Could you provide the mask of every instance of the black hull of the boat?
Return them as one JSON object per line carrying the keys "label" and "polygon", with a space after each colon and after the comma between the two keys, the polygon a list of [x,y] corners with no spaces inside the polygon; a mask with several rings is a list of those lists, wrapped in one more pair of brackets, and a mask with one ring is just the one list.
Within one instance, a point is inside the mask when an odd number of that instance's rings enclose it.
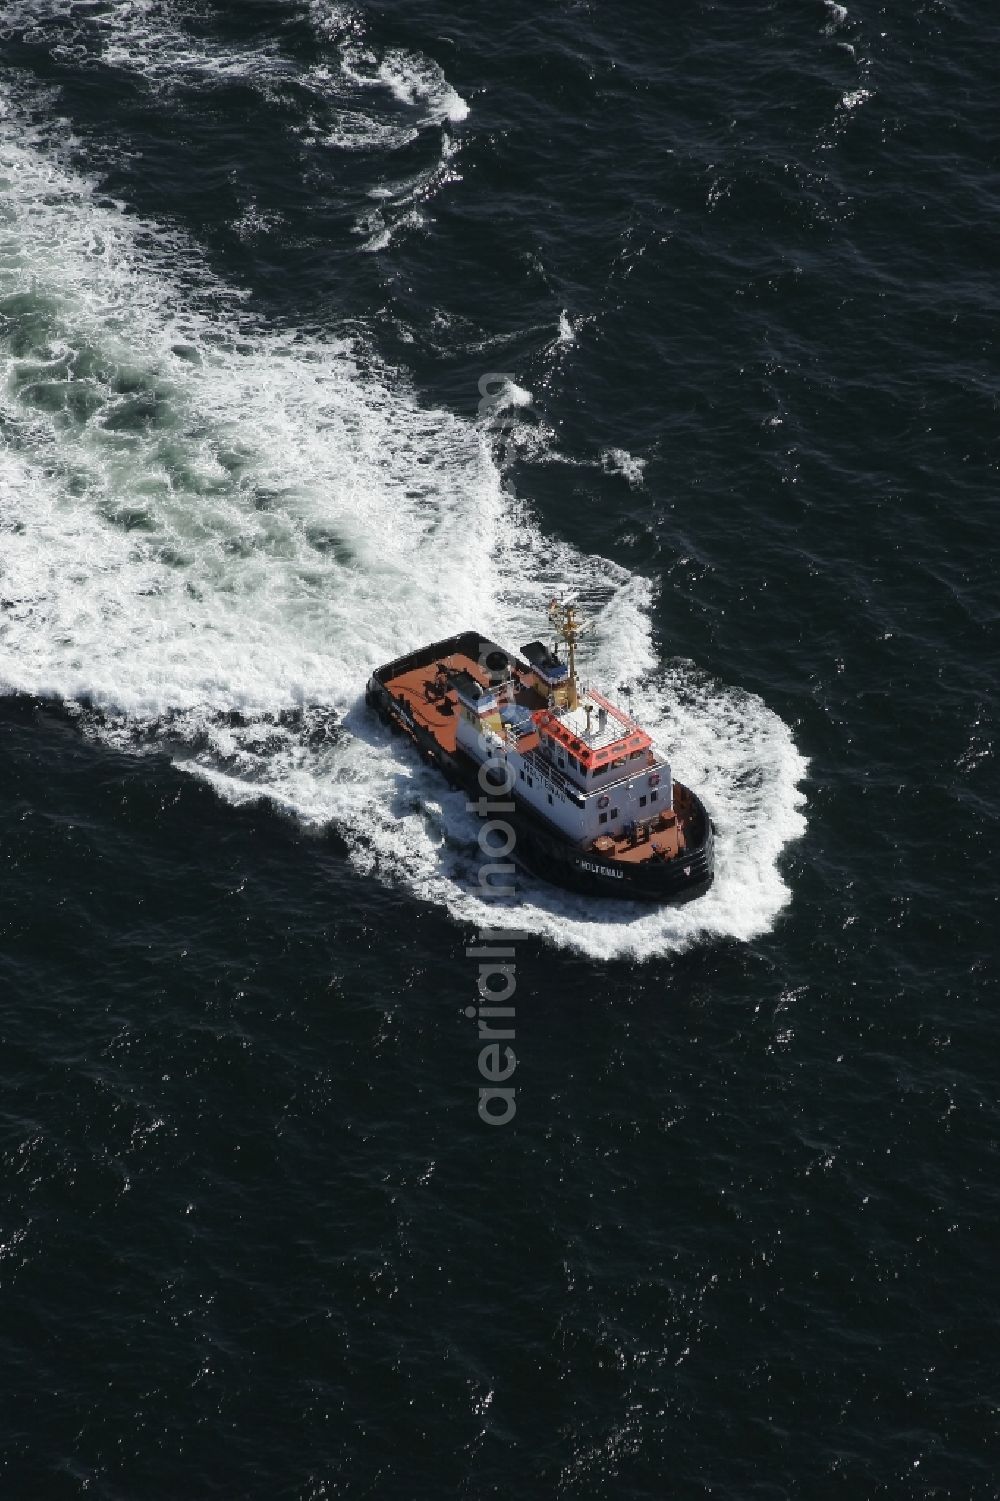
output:
{"label": "black hull of the boat", "polygon": [[[673,905],[698,898],[710,888],[714,875],[714,829],[706,811],[694,792],[675,782],[675,798],[688,800],[689,826],[697,831],[694,846],[672,860],[653,858],[638,862],[610,861],[592,850],[581,850],[533,809],[500,814],[511,827],[514,837],[513,857],[535,876],[559,886],[585,895]],[[403,702],[391,696],[385,681],[460,652],[498,672],[508,664],[525,665],[479,633],[467,632],[436,642],[378,669],[367,685],[366,702],[394,731],[404,733],[413,741],[425,760],[437,767],[452,787],[465,789],[476,802],[485,795],[504,803],[517,802],[516,792],[484,793],[477,764],[460,750],[452,754],[439,745],[432,735],[414,720]]]}

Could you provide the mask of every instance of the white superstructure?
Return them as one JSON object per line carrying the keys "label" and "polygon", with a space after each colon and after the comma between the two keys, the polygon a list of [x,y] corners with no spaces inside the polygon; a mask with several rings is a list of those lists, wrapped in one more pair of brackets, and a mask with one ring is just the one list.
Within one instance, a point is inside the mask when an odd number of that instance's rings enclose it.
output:
{"label": "white superstructure", "polygon": [[531,668],[488,688],[465,672],[455,682],[459,712],[457,743],[472,759],[496,765],[495,781],[509,786],[512,797],[555,826],[566,837],[585,846],[604,835],[612,839],[643,838],[650,826],[672,811],[672,778],[669,764],[657,756],[650,738],[632,718],[593,689],[580,689],[576,677],[574,652],[576,625],[572,607],[557,607],[562,638],[571,646],[568,666],[537,641],[523,648]]}

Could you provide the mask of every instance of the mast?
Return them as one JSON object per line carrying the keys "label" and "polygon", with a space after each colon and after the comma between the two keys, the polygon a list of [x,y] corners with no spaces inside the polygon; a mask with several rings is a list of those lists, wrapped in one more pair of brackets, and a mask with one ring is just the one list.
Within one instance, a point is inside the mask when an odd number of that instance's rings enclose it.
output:
{"label": "mast", "polygon": [[568,661],[568,680],[566,698],[567,709],[574,710],[579,706],[579,693],[576,667],[575,650],[581,627],[576,615],[576,606],[572,603],[564,604],[554,599],[549,605],[549,616],[558,638],[566,644]]}

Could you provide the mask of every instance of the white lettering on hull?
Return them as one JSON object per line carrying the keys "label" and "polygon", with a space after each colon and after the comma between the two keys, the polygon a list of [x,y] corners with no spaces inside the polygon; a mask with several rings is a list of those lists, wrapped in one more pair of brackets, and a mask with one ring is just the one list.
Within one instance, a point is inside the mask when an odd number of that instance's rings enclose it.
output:
{"label": "white lettering on hull", "polygon": [[623,879],[623,872],[593,863],[586,861],[579,861],[577,865],[581,868],[609,878],[619,880]]}

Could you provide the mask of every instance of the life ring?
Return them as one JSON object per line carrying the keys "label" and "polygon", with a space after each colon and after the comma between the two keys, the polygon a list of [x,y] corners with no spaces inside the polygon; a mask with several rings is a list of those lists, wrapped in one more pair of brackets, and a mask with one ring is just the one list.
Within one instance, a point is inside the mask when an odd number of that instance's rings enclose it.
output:
{"label": "life ring", "polygon": [[654,773],[649,776],[648,780],[651,787],[657,787],[660,783],[660,773]]}
{"label": "life ring", "polygon": [[600,810],[608,807],[610,802],[609,796],[605,794],[600,797],[597,805]]}

